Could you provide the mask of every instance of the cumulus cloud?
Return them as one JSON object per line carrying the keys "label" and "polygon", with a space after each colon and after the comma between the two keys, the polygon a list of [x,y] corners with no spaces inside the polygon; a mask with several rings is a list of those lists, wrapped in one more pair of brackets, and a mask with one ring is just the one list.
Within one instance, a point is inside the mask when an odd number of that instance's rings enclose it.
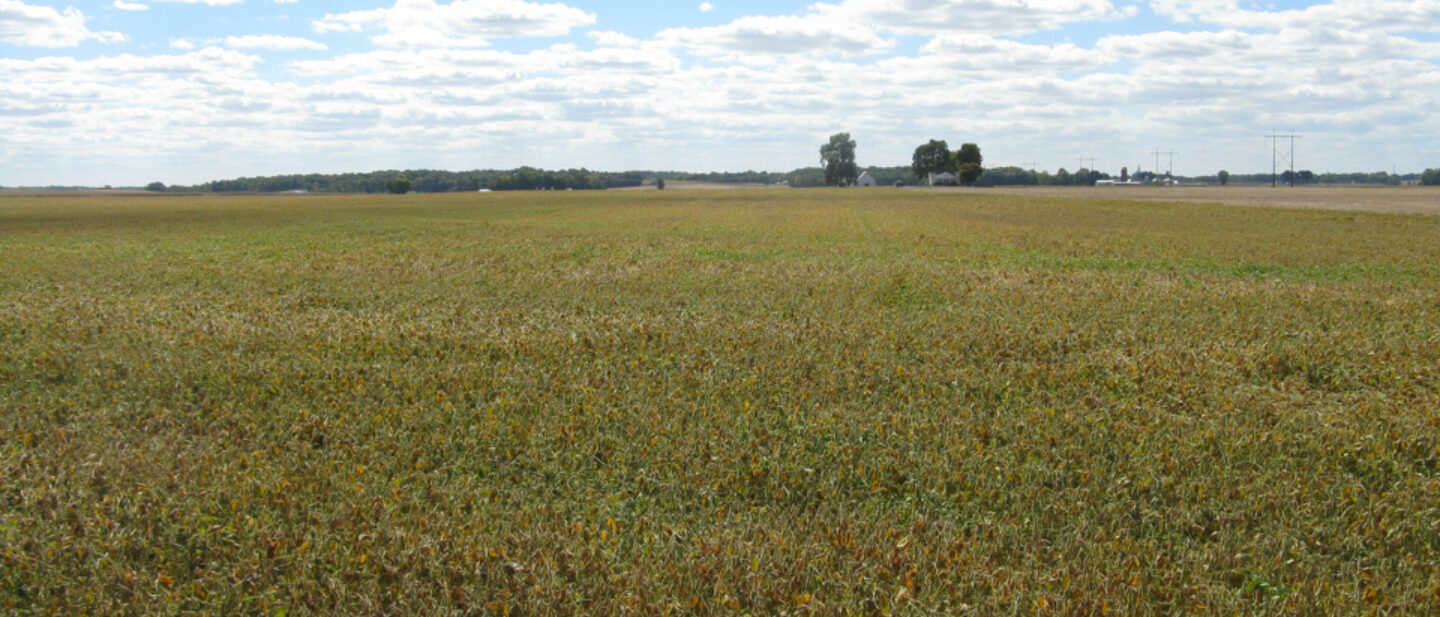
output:
{"label": "cumulus cloud", "polygon": [[587,33],[587,36],[601,46],[608,47],[636,47],[641,45],[641,41],[633,37],[619,32],[611,31],[592,31]]}
{"label": "cumulus cloud", "polygon": [[[65,152],[72,165],[108,169],[124,156],[178,170],[174,181],[199,181],[227,175],[418,166],[597,166],[606,168],[785,169],[813,163],[815,147],[836,130],[849,130],[860,142],[861,164],[904,164],[916,145],[932,137],[980,143],[995,166],[1036,160],[1043,169],[1075,165],[1076,155],[1093,155],[1107,172],[1146,161],[1157,146],[1186,152],[1176,163],[1181,174],[1269,167],[1263,132],[1293,129],[1337,145],[1312,169],[1359,169],[1390,155],[1363,149],[1367,139],[1395,152],[1402,167],[1431,151],[1428,128],[1440,122],[1440,44],[1408,27],[1368,25],[1326,11],[1265,11],[1246,1],[1238,10],[1295,17],[1297,25],[1227,25],[1207,16],[1234,3],[1185,2],[1198,29],[1104,36],[1093,42],[1039,42],[1006,34],[1060,27],[1074,19],[1113,20],[1128,10],[1105,2],[1074,0],[831,1],[792,15],[756,15],[709,28],[673,28],[654,35],[593,29],[567,43],[509,49],[484,44],[506,37],[558,35],[594,23],[596,17],[558,3],[404,0],[382,9],[332,15],[315,23],[317,30],[358,32],[398,46],[304,55],[305,59],[260,65],[271,50],[324,50],[317,40],[264,35],[172,40],[175,50],[150,56],[123,54],[92,58],[0,58],[0,124],[9,174],[55,173],[44,153]],[[942,5],[952,11],[1016,10],[979,25],[935,11]],[[427,36],[436,44],[398,45]]]}
{"label": "cumulus cloud", "polygon": [[1108,0],[844,0],[838,3],[816,3],[803,14],[792,16],[745,16],[722,26],[666,29],[654,37],[659,42],[705,56],[754,62],[783,55],[830,55],[863,56],[887,52],[895,43],[885,33],[939,37],[970,33],[987,35],[1025,33],[1060,27],[1067,23],[1120,18],[1130,13],[1113,6]]}
{"label": "cumulus cloud", "polygon": [[381,31],[373,39],[375,43],[388,47],[481,47],[490,45],[490,39],[503,38],[559,36],[595,22],[595,15],[561,3],[539,3],[522,0],[460,0],[447,4],[439,4],[432,0],[398,0],[393,7],[328,15],[312,24],[317,33]]}
{"label": "cumulus cloud", "polygon": [[763,59],[789,55],[825,55],[836,54],[854,56],[874,54],[890,49],[892,43],[882,38],[872,29],[856,22],[842,20],[792,16],[756,16],[741,18],[723,26],[667,29],[654,36],[658,42],[675,47],[681,47],[702,55],[726,58]]}
{"label": "cumulus cloud", "polygon": [[224,44],[228,47],[240,49],[298,50],[325,50],[328,46],[312,40],[300,37],[273,35],[246,35],[242,36],[231,36],[224,39]]}
{"label": "cumulus cloud", "polygon": [[209,6],[227,6],[231,5],[242,4],[245,0],[151,0],[153,1],[184,4],[203,4]]}
{"label": "cumulus cloud", "polygon": [[1403,59],[1421,60],[1440,57],[1440,43],[1423,41],[1382,32],[1316,29],[1284,29],[1276,32],[1251,33],[1239,30],[1180,32],[1158,32],[1135,35],[1117,35],[1102,37],[1094,46],[1098,51],[1147,63],[1183,63],[1189,72],[1204,72],[1216,67],[1286,67],[1285,72],[1310,70],[1323,67],[1364,66],[1371,63],[1378,67]]}
{"label": "cumulus cloud", "polygon": [[942,65],[958,68],[1007,74],[1022,73],[1029,74],[1087,70],[1095,69],[1114,63],[1116,55],[1100,50],[1083,48],[1070,43],[1051,45],[1027,44],[980,34],[967,34],[938,36],[922,47],[922,51],[942,59]]}
{"label": "cumulus cloud", "polygon": [[1187,61],[1211,56],[1224,50],[1247,50],[1252,48],[1253,36],[1246,33],[1232,30],[1217,32],[1178,32],[1170,31],[1131,35],[1117,35],[1104,37],[1096,43],[1096,48],[1114,54],[1151,60],[1174,60]]}
{"label": "cumulus cloud", "polygon": [[83,12],[73,8],[67,8],[62,12],[50,7],[30,5],[18,0],[0,0],[0,42],[33,47],[73,47],[90,40],[106,43],[117,43],[126,40],[123,34],[113,32],[95,32],[88,29]]}
{"label": "cumulus cloud", "polygon": [[951,32],[974,32],[994,34],[1019,34],[1056,28],[1069,23],[1115,19],[1128,14],[1114,7],[1109,0],[845,0],[836,4],[818,3],[811,8],[816,15],[847,22],[862,23],[881,29],[907,34],[930,35]]}
{"label": "cumulus cloud", "polygon": [[148,5],[132,2],[127,2],[124,0],[114,0],[112,7],[118,10],[131,11],[145,11],[149,9]]}
{"label": "cumulus cloud", "polygon": [[1276,10],[1255,8],[1255,3],[1232,0],[1152,0],[1151,7],[1157,14],[1185,23],[1210,23],[1233,28],[1260,29],[1301,28],[1326,28],[1422,32],[1440,32],[1440,3],[1433,0],[1334,0],[1299,9]]}

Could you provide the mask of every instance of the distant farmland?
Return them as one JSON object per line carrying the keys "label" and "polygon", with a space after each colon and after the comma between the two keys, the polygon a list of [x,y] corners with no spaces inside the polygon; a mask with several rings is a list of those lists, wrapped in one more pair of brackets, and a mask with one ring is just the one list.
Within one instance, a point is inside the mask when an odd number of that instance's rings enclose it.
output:
{"label": "distant farmland", "polygon": [[948,189],[959,191],[982,191],[1034,197],[1048,197],[1134,200],[1310,209],[1405,214],[1425,214],[1440,215],[1440,187],[1354,185],[1281,187],[1246,185],[1225,186],[1137,187],[1120,186],[1070,187],[995,187],[987,189]]}
{"label": "distant farmland", "polygon": [[1440,216],[885,189],[454,194],[410,196],[0,198],[0,607],[8,614],[504,615],[739,614],[1435,614],[1440,604]]}

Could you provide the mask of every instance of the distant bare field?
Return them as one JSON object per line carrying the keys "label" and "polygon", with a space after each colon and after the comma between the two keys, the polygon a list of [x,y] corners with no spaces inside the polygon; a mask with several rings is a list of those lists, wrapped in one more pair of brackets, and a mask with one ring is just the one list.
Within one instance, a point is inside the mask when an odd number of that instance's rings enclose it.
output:
{"label": "distant bare field", "polygon": [[933,189],[966,192],[988,192],[1031,196],[1175,202],[1212,203],[1249,206],[1440,215],[1440,187],[1327,186],[1309,187],[1230,186],[1166,187],[1012,187]]}
{"label": "distant bare field", "polygon": [[[1137,187],[1050,187],[1012,186],[981,188],[942,188],[914,187],[908,190],[1045,197],[1157,202],[1206,203],[1249,206],[1404,214],[1440,215],[1440,187],[1324,186],[1288,188],[1290,187],[1246,186]],[[133,197],[137,195],[174,196],[135,190],[90,190],[0,189],[0,196],[19,197]],[[786,188],[782,186],[762,184],[734,184],[692,181],[669,181],[666,188],[672,190],[721,190]],[[653,185],[612,190],[631,191],[654,191]],[[887,187],[878,187],[870,190],[883,191]]]}
{"label": "distant bare field", "polygon": [[0,188],[0,197],[88,197],[121,196],[132,197],[140,195],[164,195],[136,189],[59,189],[37,188]]}
{"label": "distant bare field", "polygon": [[[720,190],[753,189],[789,188],[781,185],[754,183],[726,183],[694,181],[671,180],[666,182],[666,189],[675,190]],[[657,190],[652,184],[643,186],[629,187],[611,190],[641,191],[646,190]]]}

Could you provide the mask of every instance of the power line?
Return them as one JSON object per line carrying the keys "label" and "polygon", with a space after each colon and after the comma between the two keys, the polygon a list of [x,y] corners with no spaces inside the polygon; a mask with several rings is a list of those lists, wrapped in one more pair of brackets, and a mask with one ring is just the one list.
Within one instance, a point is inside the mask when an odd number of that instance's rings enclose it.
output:
{"label": "power line", "polygon": [[[1278,171],[1279,163],[1283,158],[1289,166],[1291,188],[1295,187],[1296,179],[1294,168],[1294,141],[1302,137],[1293,133],[1285,134],[1279,134],[1272,131],[1272,134],[1265,136],[1272,144],[1272,187],[1278,186]],[[1289,140],[1289,151],[1288,156],[1278,147],[1281,139]]]}
{"label": "power line", "polygon": [[[1077,158],[1078,162],[1082,168],[1088,169],[1091,171],[1095,171],[1095,165],[1096,157],[1092,156],[1082,156]],[[1085,166],[1085,161],[1090,161],[1090,166],[1087,168]]]}

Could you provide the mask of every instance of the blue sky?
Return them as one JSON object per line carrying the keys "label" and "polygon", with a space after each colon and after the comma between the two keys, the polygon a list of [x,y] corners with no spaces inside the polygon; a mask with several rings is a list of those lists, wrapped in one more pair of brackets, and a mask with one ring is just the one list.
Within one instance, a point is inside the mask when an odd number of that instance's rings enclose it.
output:
{"label": "blue sky", "polygon": [[1440,126],[1440,0],[1354,0],[1259,2],[1227,0],[921,0],[733,1],[641,3],[613,0],[120,0],[77,2],[0,0],[0,185],[191,183],[236,176],[406,168],[588,167],[594,169],[785,170],[817,163],[819,145],[833,132],[851,132],[862,165],[904,165],[915,147],[931,139],[980,143],[988,164],[1076,168],[1082,156],[1104,171],[1154,167],[1152,150],[1175,150],[1177,174],[1268,171],[1271,153],[1263,135],[1273,130],[1300,132],[1297,166],[1318,171],[1419,170],[1440,165],[1433,126]]}

